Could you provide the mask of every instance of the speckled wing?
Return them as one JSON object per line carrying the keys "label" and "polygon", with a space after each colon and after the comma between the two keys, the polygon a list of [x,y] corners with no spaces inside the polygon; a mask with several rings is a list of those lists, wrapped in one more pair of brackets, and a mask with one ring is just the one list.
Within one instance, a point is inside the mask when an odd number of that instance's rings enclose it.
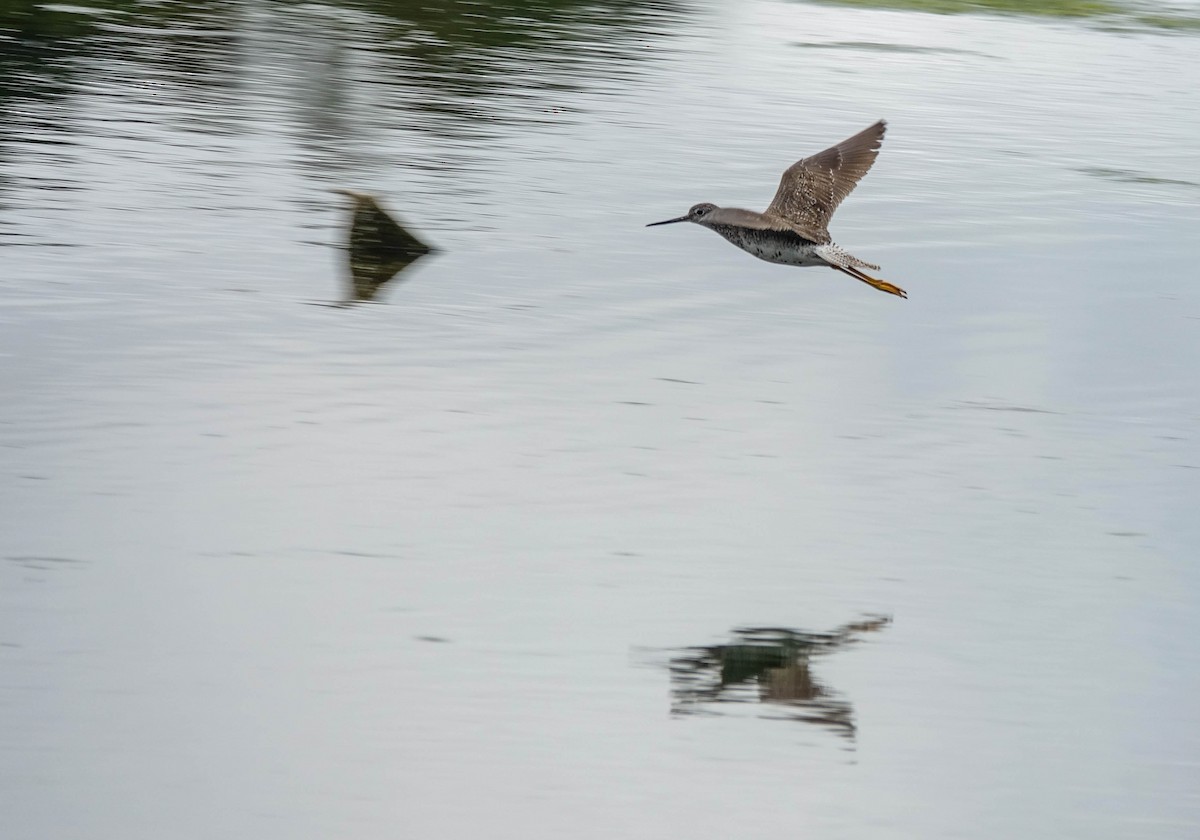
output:
{"label": "speckled wing", "polygon": [[835,210],[872,166],[878,154],[886,128],[886,121],[880,120],[868,128],[817,154],[798,161],[785,171],[775,196],[764,215],[782,220],[803,236],[819,243],[829,243],[828,224]]}

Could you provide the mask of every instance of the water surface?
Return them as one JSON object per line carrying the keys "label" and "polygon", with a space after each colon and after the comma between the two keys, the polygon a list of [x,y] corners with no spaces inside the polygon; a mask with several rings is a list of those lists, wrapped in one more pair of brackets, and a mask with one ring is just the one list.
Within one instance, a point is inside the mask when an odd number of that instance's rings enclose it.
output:
{"label": "water surface", "polygon": [[[410,4],[117,3],[8,17],[0,77],[0,617],[0,825],[6,838],[433,837],[723,838],[780,831],[821,838],[1195,838],[1200,820],[1200,657],[1197,653],[1200,289],[1194,281],[1200,213],[1200,73],[1195,35],[1122,17],[994,16],[755,2],[450,4],[436,13]],[[763,209],[783,168],[882,117],[891,124],[881,157],[832,224],[835,239],[911,293],[904,302],[829,271],[768,266],[696,227],[643,228],[701,201]],[[793,640],[865,620],[888,615],[890,625],[811,665],[792,649],[789,686],[814,679],[843,725],[813,725],[772,699],[765,671],[701,714],[678,714],[671,662],[740,643],[742,628],[770,628]],[[333,187],[370,192],[436,249],[364,305],[330,308],[345,295],[347,202]]]}

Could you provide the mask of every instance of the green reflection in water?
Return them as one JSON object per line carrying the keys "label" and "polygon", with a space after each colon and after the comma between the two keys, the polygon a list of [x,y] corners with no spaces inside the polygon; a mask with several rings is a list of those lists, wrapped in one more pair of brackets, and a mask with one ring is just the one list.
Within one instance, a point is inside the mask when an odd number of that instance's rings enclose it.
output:
{"label": "green reflection in water", "polygon": [[[654,55],[644,44],[677,30],[682,7],[673,0],[504,0],[488,3],[455,0],[429,4],[372,0],[320,4],[223,0],[153,4],[124,0],[83,0],[70,4],[45,6],[30,0],[0,0],[0,193],[15,176],[14,160],[30,155],[22,136],[72,135],[79,114],[61,96],[97,90],[135,103],[147,125],[218,137],[254,130],[261,106],[261,70],[269,68],[276,99],[295,108],[302,165],[326,182],[344,180],[348,174],[329,171],[335,163],[360,164],[370,130],[398,126],[443,140],[489,139],[511,124],[558,124],[581,107],[579,91],[620,86]],[[59,93],[46,107],[6,108],[6,103],[40,97],[42,89]],[[463,168],[462,156],[448,150],[443,159],[425,161],[425,168]],[[368,81],[382,85],[365,107],[353,96]]]}
{"label": "green reflection in water", "polygon": [[1133,18],[1138,22],[1144,25],[1161,29],[1186,31],[1191,30],[1200,32],[1200,17],[1195,17],[1180,15],[1138,14]]}

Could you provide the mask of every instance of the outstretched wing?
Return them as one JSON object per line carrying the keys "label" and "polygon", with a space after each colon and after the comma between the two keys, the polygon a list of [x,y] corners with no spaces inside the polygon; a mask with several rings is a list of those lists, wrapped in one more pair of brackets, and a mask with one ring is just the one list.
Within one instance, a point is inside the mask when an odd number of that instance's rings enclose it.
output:
{"label": "outstretched wing", "polygon": [[819,153],[796,162],[784,172],[775,196],[764,215],[783,220],[804,236],[818,242],[829,242],[828,223],[835,210],[872,166],[878,154],[886,128],[886,122],[881,120],[866,129]]}

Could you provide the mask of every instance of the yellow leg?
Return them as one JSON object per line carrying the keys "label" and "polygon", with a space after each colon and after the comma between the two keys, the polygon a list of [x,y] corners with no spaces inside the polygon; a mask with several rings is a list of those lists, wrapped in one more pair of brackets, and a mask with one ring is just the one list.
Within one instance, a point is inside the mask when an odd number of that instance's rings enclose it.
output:
{"label": "yellow leg", "polygon": [[906,291],[899,287],[883,280],[871,277],[855,268],[831,265],[831,267],[880,290],[906,299],[907,295]]}

